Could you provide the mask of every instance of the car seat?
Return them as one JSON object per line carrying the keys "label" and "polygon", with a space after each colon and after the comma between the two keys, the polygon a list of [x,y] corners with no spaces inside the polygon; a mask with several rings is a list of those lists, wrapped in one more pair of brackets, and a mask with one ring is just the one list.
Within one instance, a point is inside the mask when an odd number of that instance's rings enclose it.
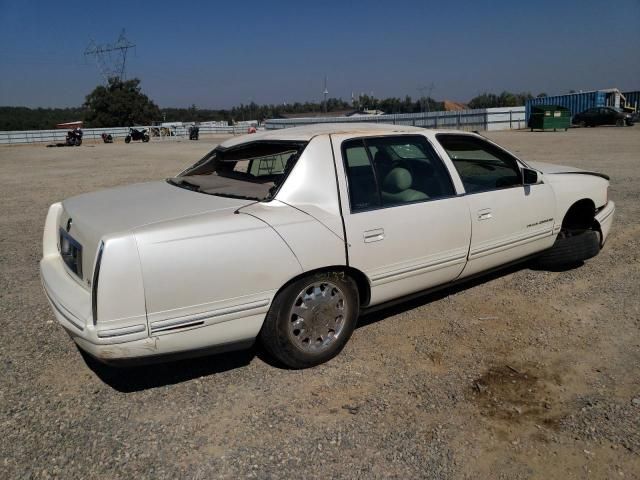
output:
{"label": "car seat", "polygon": [[382,185],[382,191],[381,193],[383,204],[407,203],[416,201],[425,200],[429,198],[426,194],[418,190],[412,189],[413,179],[409,170],[401,167],[395,167],[385,176]]}

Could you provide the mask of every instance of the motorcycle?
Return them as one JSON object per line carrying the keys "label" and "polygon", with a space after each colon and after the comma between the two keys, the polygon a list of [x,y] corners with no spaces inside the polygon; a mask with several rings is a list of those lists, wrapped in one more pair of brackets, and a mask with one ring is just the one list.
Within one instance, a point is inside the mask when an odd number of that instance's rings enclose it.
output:
{"label": "motorcycle", "polygon": [[102,132],[101,137],[104,143],[113,143],[113,138],[111,134],[103,133]]}
{"label": "motorcycle", "polygon": [[198,140],[199,138],[199,127],[198,127],[194,125],[194,126],[189,127],[189,139],[192,140]]}
{"label": "motorcycle", "polygon": [[145,143],[148,142],[150,138],[148,132],[147,134],[147,129],[138,130],[131,127],[130,126],[129,133],[125,138],[125,143],[129,144],[132,140],[136,141],[140,140]]}
{"label": "motorcycle", "polygon": [[66,145],[69,146],[80,146],[82,143],[82,139],[83,133],[81,129],[77,128],[76,129],[70,130],[68,132],[66,138]]}

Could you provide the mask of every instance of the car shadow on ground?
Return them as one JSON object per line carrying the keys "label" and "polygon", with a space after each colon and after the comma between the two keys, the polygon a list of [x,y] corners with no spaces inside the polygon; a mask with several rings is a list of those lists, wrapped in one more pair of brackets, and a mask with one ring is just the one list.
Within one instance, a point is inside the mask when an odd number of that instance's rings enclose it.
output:
{"label": "car shadow on ground", "polygon": [[181,383],[198,378],[217,374],[247,366],[256,355],[258,349],[254,346],[248,349],[214,354],[186,359],[139,365],[121,366],[107,365],[100,362],[80,350],[81,355],[89,368],[105,383],[119,392],[128,393]]}
{"label": "car shadow on ground", "polygon": [[409,298],[399,300],[371,311],[365,311],[359,319],[356,329],[364,327],[376,323],[385,319],[442,299],[460,292],[516,272],[525,269],[534,269],[532,264],[527,263],[517,264],[489,273],[455,284],[442,287],[434,291],[427,291],[423,293],[419,293]]}
{"label": "car shadow on ground", "polygon": [[[105,365],[80,350],[87,365],[103,382],[120,392],[127,393],[181,383],[201,377],[213,375],[247,366],[256,357],[275,368],[289,369],[272,358],[257,344],[248,349],[215,354],[180,360],[176,360],[137,366],[119,366]],[[514,265],[470,279],[461,283],[444,287],[436,291],[422,293],[410,298],[402,299],[392,304],[384,305],[374,311],[364,312],[358,321],[356,329],[365,327],[399,314],[422,306],[524,269],[539,270],[550,270],[537,267],[534,263],[529,262]],[[552,271],[562,271],[576,268],[575,264]]]}

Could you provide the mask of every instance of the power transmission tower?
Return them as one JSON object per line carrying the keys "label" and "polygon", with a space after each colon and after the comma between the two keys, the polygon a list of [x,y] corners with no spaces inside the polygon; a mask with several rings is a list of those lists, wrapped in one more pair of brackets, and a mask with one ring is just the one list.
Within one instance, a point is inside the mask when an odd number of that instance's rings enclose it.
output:
{"label": "power transmission tower", "polygon": [[[429,112],[430,110],[429,100],[431,99],[431,95],[434,88],[434,84],[433,83],[429,84],[431,85],[418,87],[418,92],[419,90],[422,96],[422,110]],[[425,99],[424,93],[426,90],[427,94],[426,98]]]}
{"label": "power transmission tower", "polygon": [[116,78],[122,80],[125,78],[125,73],[127,54],[128,50],[137,46],[132,43],[126,38],[124,29],[123,28],[116,42],[112,44],[97,45],[92,38],[84,53],[85,56],[94,56],[101,74],[108,85],[109,78]]}
{"label": "power transmission tower", "polygon": [[328,93],[327,84],[327,76],[325,76],[324,81],[324,89],[323,93],[324,97],[324,109],[325,115],[327,112],[327,98],[329,91]]}

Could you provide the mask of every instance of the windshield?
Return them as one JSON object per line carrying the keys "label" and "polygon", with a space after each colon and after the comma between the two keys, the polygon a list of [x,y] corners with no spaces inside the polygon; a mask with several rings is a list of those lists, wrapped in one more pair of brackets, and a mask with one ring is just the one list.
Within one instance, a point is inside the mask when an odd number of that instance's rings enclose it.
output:
{"label": "windshield", "polygon": [[217,148],[195,164],[178,175],[167,180],[173,185],[207,194],[260,201],[272,199],[288,173],[294,165],[305,146],[307,142],[271,142],[254,142],[227,149]]}

